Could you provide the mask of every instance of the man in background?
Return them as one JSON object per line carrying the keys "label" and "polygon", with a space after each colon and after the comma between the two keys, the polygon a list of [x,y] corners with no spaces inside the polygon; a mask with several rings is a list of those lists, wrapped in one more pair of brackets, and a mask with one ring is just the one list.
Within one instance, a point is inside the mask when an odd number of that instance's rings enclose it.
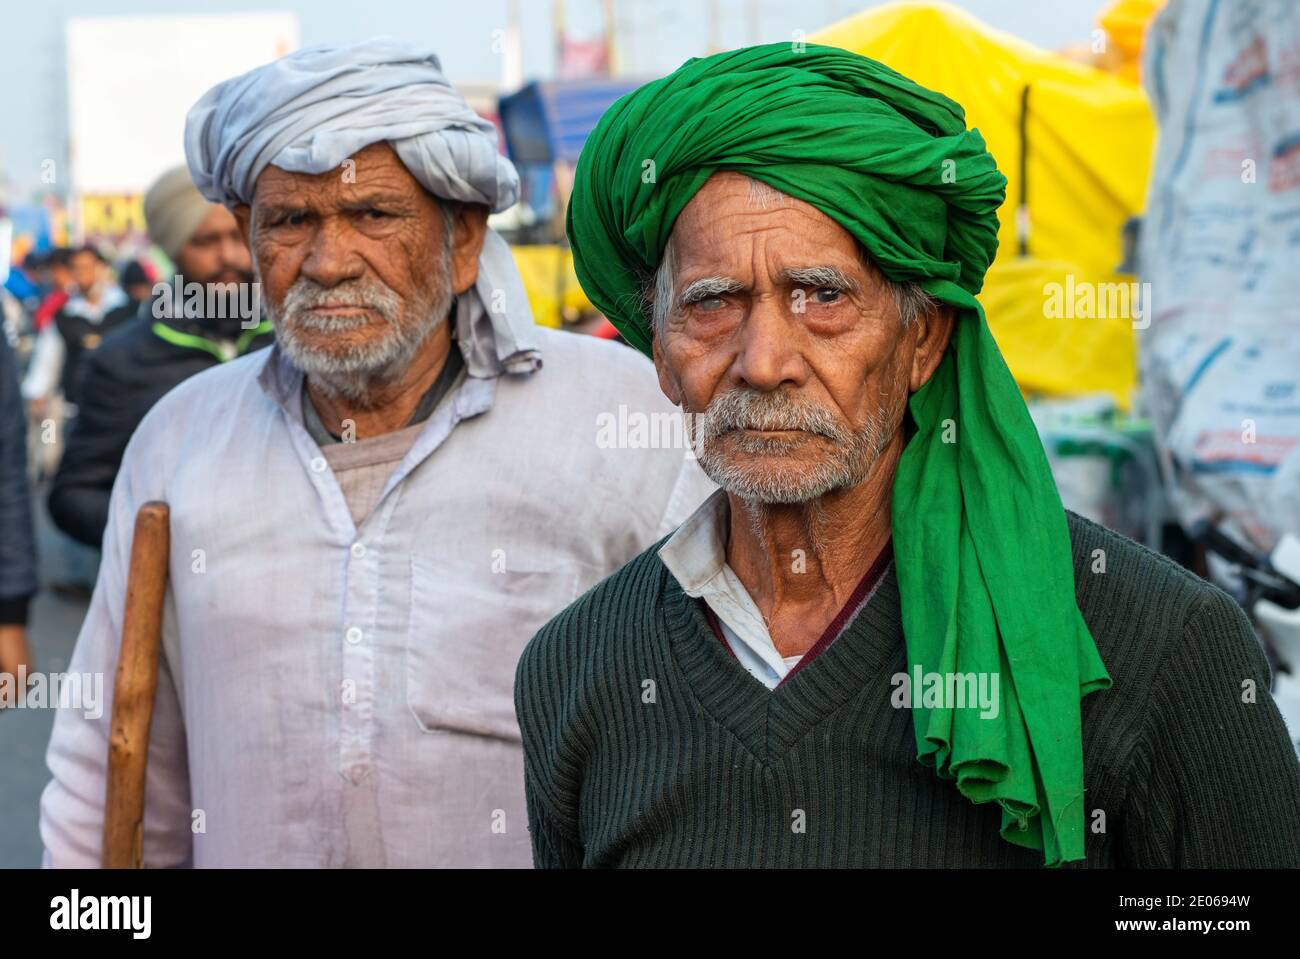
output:
{"label": "man in background", "polygon": [[128,321],[133,314],[128,297],[112,278],[106,259],[93,245],[87,245],[72,250],[69,261],[74,290],[51,323],[40,332],[22,389],[24,397],[32,404],[34,415],[39,419],[49,413],[54,398],[61,395],[66,407],[63,411],[65,418],[75,417],[78,400],[78,375],[83,357],[97,348],[108,331]]}
{"label": "man in background", "polygon": [[[271,322],[245,315],[240,297],[225,295],[191,300],[192,310],[173,310],[172,286],[168,286],[161,302],[145,298],[131,321],[106,339],[102,347],[87,358],[80,385],[81,411],[74,426],[68,432],[65,450],[49,496],[49,511],[59,529],[85,544],[99,548],[108,517],[110,493],[128,442],[143,417],[164,394],[192,375],[273,342]],[[183,165],[164,173],[145,193],[144,208],[150,239],[171,259],[183,284],[249,284],[253,280],[250,254],[233,215],[222,205],[210,203],[199,194]],[[218,309],[206,310],[209,301]]]}
{"label": "man in background", "polygon": [[39,333],[50,325],[57,314],[68,301],[74,286],[70,266],[70,251],[59,247],[44,254],[30,253],[24,267],[32,274],[41,292],[41,299],[33,315],[33,329]]}
{"label": "man in background", "polygon": [[[31,445],[40,481],[44,482],[56,471],[67,437],[78,414],[80,374],[84,358],[98,348],[106,333],[131,320],[135,309],[113,277],[106,258],[91,244],[72,249],[68,262],[73,283],[70,297],[47,326],[38,335],[21,389],[40,444]],[[50,585],[56,592],[77,599],[88,598],[94,577],[95,554],[80,548],[73,541],[62,540],[58,552],[59,571]]]}
{"label": "man in background", "polygon": [[[31,668],[26,640],[27,605],[37,588],[34,537],[26,462],[26,425],[12,350],[7,339],[0,335],[0,674],[16,676],[21,665]],[[16,693],[17,688],[10,679],[6,688]],[[0,700],[0,710],[7,704]]]}
{"label": "man in background", "polygon": [[141,302],[151,299],[153,284],[153,271],[138,259],[132,259],[123,263],[119,270],[119,284],[133,305],[138,306]]}

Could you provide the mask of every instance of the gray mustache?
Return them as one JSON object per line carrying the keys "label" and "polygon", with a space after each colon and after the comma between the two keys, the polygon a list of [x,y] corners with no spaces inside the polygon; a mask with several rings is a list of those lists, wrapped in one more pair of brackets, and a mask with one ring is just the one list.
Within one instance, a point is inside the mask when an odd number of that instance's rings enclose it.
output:
{"label": "gray mustache", "polygon": [[796,430],[822,436],[838,442],[847,442],[850,438],[849,433],[828,410],[820,406],[793,400],[788,393],[767,393],[746,389],[734,389],[716,398],[697,419],[701,439],[706,441],[737,430]]}
{"label": "gray mustache", "polygon": [[400,302],[396,293],[384,284],[370,281],[347,281],[331,287],[324,286],[301,276],[289,289],[281,306],[281,313],[302,326],[321,330],[348,329],[363,325],[364,321],[350,318],[312,316],[307,310],[328,304],[365,308],[378,312],[389,324],[394,323],[399,314]]}

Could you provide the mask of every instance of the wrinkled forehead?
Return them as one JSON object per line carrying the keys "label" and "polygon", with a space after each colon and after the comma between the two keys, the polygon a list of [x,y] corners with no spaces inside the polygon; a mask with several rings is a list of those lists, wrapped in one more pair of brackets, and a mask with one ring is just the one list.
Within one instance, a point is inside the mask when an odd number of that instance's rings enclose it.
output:
{"label": "wrinkled forehead", "polygon": [[275,206],[295,206],[318,207],[343,205],[369,198],[418,198],[426,191],[406,167],[388,142],[379,142],[365,146],[333,169],[320,173],[306,173],[287,170],[273,164],[267,165],[257,177],[253,201],[254,207]]}
{"label": "wrinkled forehead", "polygon": [[824,216],[812,206],[779,190],[763,181],[737,171],[726,170],[713,173],[690,200],[678,218],[678,223],[689,210],[696,214],[706,214],[713,209],[734,205],[759,211],[788,208],[804,208],[819,215]]}
{"label": "wrinkled forehead", "polygon": [[681,265],[691,264],[701,269],[723,269],[731,259],[747,259],[759,243],[768,255],[799,260],[839,260],[844,267],[855,262],[867,267],[869,261],[859,241],[837,221],[808,202],[789,195],[760,180],[735,171],[721,171],[712,175],[691,199],[676,220],[669,241],[674,259]]}

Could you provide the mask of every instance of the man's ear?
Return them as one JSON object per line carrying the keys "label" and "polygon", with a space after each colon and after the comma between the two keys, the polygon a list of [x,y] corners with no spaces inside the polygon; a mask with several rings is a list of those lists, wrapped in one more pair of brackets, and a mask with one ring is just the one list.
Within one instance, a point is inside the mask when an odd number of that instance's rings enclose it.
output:
{"label": "man's ear", "polygon": [[231,208],[246,246],[251,250],[252,246],[250,241],[251,209],[248,204],[237,204]]}
{"label": "man's ear", "polygon": [[452,288],[457,295],[464,293],[472,287],[477,280],[479,268],[479,259],[484,243],[487,229],[488,209],[486,205],[460,202],[455,204],[454,220],[452,238]]}
{"label": "man's ear", "polygon": [[942,359],[954,327],[956,316],[955,308],[946,303],[918,317],[916,321],[916,341],[909,384],[910,392],[916,392],[928,382]]}
{"label": "man's ear", "polygon": [[660,345],[661,341],[659,335],[652,335],[652,357],[661,390],[668,399],[676,406],[681,406],[682,400],[680,385],[664,363]]}

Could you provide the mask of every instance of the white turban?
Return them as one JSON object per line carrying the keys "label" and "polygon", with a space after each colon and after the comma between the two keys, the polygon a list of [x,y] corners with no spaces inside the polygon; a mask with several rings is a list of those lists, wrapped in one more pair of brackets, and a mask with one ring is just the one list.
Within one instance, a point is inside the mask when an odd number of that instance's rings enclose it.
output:
{"label": "white turban", "polygon": [[[185,129],[186,160],[195,185],[206,198],[229,206],[252,203],[257,177],[269,164],[290,172],[327,173],[370,144],[387,141],[414,178],[435,197],[484,204],[496,213],[516,203],[519,179],[511,162],[498,151],[496,127],[476,114],[446,80],[436,54],[417,51],[390,39],[376,39],[345,47],[320,46],[304,49],[214,86],[188,112]],[[458,334],[471,376],[524,371],[540,366],[531,334],[532,321],[525,293],[506,243],[489,229],[480,261],[477,310],[457,309]]]}

